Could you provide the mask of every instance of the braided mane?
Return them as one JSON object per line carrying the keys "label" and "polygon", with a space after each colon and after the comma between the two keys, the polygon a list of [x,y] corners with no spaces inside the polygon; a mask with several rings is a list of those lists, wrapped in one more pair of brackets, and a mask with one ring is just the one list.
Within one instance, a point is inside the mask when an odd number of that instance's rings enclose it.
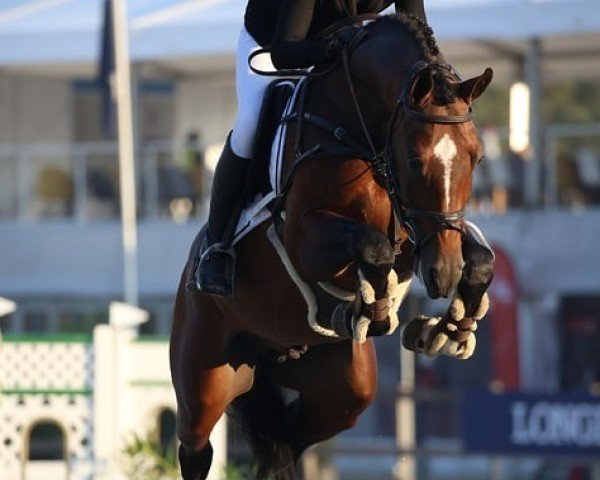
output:
{"label": "braided mane", "polygon": [[[429,62],[436,62],[440,53],[434,34],[433,29],[420,18],[410,14],[399,13],[382,16],[375,21],[374,24],[392,24],[402,26],[412,36],[424,59]],[[457,79],[452,76],[449,76],[447,71],[433,66],[432,70],[434,85],[434,103],[440,105],[446,105],[452,103],[456,100],[456,92],[454,87]]]}
{"label": "braided mane", "polygon": [[434,34],[433,29],[418,17],[410,14],[398,13],[396,14],[384,15],[377,19],[374,23],[380,24],[389,23],[402,25],[414,38],[426,61],[434,61],[439,53],[439,49]]}

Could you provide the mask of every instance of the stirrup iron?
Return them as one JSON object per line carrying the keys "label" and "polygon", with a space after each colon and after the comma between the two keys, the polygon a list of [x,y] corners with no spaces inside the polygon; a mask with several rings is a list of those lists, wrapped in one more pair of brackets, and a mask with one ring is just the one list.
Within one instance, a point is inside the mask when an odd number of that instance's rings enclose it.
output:
{"label": "stirrup iron", "polygon": [[[200,292],[223,296],[229,298],[233,297],[234,289],[236,255],[233,248],[226,248],[223,243],[215,243],[204,250],[196,267],[194,277],[196,289]],[[204,278],[201,277],[204,273]]]}

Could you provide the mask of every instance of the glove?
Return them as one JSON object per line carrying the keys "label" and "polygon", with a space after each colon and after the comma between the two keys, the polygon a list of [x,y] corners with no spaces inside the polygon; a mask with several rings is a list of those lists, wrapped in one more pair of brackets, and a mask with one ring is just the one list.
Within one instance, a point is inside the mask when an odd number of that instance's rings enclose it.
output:
{"label": "glove", "polygon": [[345,47],[351,48],[359,44],[366,34],[365,30],[361,27],[355,26],[347,26],[342,28],[333,34],[326,47],[325,54],[327,60],[335,60],[341,55]]}

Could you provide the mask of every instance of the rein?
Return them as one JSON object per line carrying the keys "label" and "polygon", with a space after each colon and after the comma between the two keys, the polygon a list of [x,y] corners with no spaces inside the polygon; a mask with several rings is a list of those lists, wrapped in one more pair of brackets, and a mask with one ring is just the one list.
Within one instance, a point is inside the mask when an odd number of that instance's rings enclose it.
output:
{"label": "rein", "polygon": [[[382,152],[378,152],[370,134],[355,90],[349,63],[350,54],[348,49],[344,49],[342,56],[345,76],[361,128],[368,145],[369,156],[365,158],[370,161],[379,175],[383,178],[388,195],[392,202],[395,214],[409,235],[409,240],[413,245],[413,252],[417,257],[428,242],[434,238],[441,230],[454,230],[464,235],[465,231],[463,224],[465,213],[465,208],[451,212],[441,212],[407,206],[401,198],[401,192],[397,177],[394,173],[394,158],[391,146],[393,128],[402,113],[406,116],[418,121],[429,123],[454,124],[472,121],[473,116],[471,107],[465,115],[449,115],[445,116],[433,115],[411,108],[409,100],[409,89],[415,79],[424,69],[433,67],[447,71],[458,79],[461,78],[451,65],[436,62],[418,61],[411,68],[388,122],[388,128],[385,145]],[[437,230],[421,239],[417,234],[412,219],[420,218],[435,222]]]}
{"label": "rein", "polygon": [[[251,53],[248,62],[251,69],[258,74],[270,76],[298,76],[307,77],[307,83],[302,85],[297,110],[281,119],[281,122],[297,121],[295,144],[296,158],[276,199],[273,211],[275,222],[279,221],[286,195],[291,187],[296,173],[301,165],[308,159],[320,154],[326,154],[338,157],[354,156],[368,161],[383,180],[396,217],[408,233],[408,237],[413,246],[413,253],[417,258],[423,249],[441,230],[454,230],[464,235],[466,230],[463,223],[466,208],[450,212],[435,211],[407,205],[402,199],[402,194],[397,177],[394,173],[394,156],[392,150],[392,132],[397,121],[402,121],[408,117],[419,122],[442,124],[456,124],[472,121],[473,115],[471,107],[464,115],[431,115],[423,111],[412,108],[409,101],[410,87],[416,78],[424,69],[433,67],[439,70],[444,70],[460,81],[460,77],[451,65],[437,62],[417,61],[411,68],[389,119],[385,145],[382,151],[377,150],[368,129],[355,89],[350,66],[350,49],[346,45],[340,58],[324,70],[316,72],[308,70],[282,70],[275,72],[263,72],[252,67],[251,60],[259,54],[269,52],[265,48]],[[325,118],[304,111],[307,84],[312,78],[329,74],[342,62],[346,80],[365,141],[357,140],[343,127],[337,126]],[[300,150],[304,122],[310,123],[330,133],[337,142],[337,146],[317,144],[305,151]],[[417,218],[428,220],[436,224],[436,231],[420,238],[412,221]]]}

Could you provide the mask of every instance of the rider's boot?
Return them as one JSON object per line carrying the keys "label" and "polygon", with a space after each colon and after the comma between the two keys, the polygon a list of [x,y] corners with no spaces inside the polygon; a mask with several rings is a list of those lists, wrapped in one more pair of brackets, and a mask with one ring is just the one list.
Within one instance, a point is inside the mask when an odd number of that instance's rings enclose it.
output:
{"label": "rider's boot", "polygon": [[235,222],[238,218],[233,218],[237,213],[237,204],[244,186],[250,162],[249,160],[238,156],[232,151],[230,144],[230,138],[228,138],[215,171],[211,197],[208,225],[204,242],[201,248],[201,256],[195,272],[195,281],[197,289],[202,292],[229,297],[233,297],[233,292],[235,265],[235,253],[232,247],[223,244],[226,232],[231,223]]}

